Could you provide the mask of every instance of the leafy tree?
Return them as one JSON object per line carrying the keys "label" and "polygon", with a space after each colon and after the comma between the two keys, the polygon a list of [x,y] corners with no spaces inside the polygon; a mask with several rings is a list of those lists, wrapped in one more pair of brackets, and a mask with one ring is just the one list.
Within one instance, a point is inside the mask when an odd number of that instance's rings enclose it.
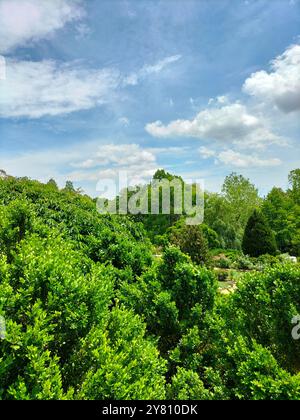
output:
{"label": "leafy tree", "polygon": [[179,176],[173,175],[169,173],[162,169],[158,169],[153,176],[153,180],[161,180],[166,179],[170,181],[171,181],[175,178],[181,180],[183,183],[183,179]]}
{"label": "leafy tree", "polygon": [[296,169],[289,174],[289,181],[291,188],[287,192],[279,188],[273,188],[266,198],[262,206],[262,210],[270,226],[275,233],[277,244],[281,252],[288,253],[296,256],[300,255],[300,220],[299,181],[299,169]]}
{"label": "leafy tree", "polygon": [[235,174],[237,173],[233,173],[225,179],[222,189],[222,192],[224,196],[225,201],[229,208],[230,219],[231,223],[235,230],[244,229],[249,217],[255,208],[259,207],[261,203],[261,199],[259,198],[258,191],[252,183],[241,175]]}
{"label": "leafy tree", "polygon": [[172,244],[176,245],[180,248],[182,252],[190,256],[193,262],[200,265],[205,265],[209,264],[210,259],[209,257],[208,244],[207,240],[202,231],[201,226],[197,225],[187,225],[184,223],[177,228],[172,228],[170,231],[170,240]]}
{"label": "leafy tree", "polygon": [[277,250],[276,242],[274,235],[262,213],[256,210],[255,210],[249,220],[246,227],[242,244],[244,253],[249,255],[253,257],[258,257],[265,254],[275,255]]}
{"label": "leafy tree", "polygon": [[205,194],[205,212],[204,221],[206,225],[217,233],[219,242],[221,248],[237,249],[241,249],[241,244],[244,231],[247,222],[254,209],[260,206],[262,201],[259,196],[256,188],[249,180],[240,175],[233,173],[225,179],[222,189],[222,194],[208,193]]}
{"label": "leafy tree", "polygon": [[75,192],[75,189],[72,182],[70,181],[66,181],[65,188],[64,187],[65,191],[71,192]]}
{"label": "leafy tree", "polygon": [[291,187],[291,191],[294,199],[299,205],[300,203],[300,169],[296,169],[296,170],[291,171],[288,178],[289,179],[289,183]]}

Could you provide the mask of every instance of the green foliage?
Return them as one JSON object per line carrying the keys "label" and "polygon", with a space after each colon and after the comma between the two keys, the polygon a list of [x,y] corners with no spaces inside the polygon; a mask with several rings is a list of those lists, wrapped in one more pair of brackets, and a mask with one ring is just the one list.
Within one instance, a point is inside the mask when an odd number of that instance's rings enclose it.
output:
{"label": "green foliage", "polygon": [[198,374],[190,370],[186,370],[182,368],[179,368],[177,374],[173,376],[172,382],[168,387],[168,398],[172,400],[207,400],[212,399],[211,393],[205,388],[203,383],[199,377]]}
{"label": "green foliage", "polygon": [[258,257],[265,254],[276,255],[277,247],[274,235],[262,213],[256,210],[255,210],[249,219],[245,231],[242,245],[244,253],[253,257]]}
{"label": "green foliage", "polygon": [[[0,181],[0,316],[5,319],[6,331],[4,339],[0,339],[0,399],[43,400],[86,399],[176,399],[300,399],[299,353],[300,341],[292,339],[292,320],[300,311],[300,265],[289,261],[288,255],[263,255],[258,258],[248,258],[239,250],[244,229],[254,205],[261,205],[257,192],[248,180],[234,174],[226,179],[222,195],[207,194],[206,219],[204,226],[187,226],[184,218],[147,220],[129,216],[102,216],[97,213],[95,202],[70,186],[60,191],[53,180],[45,185],[24,178],[2,177]],[[263,216],[255,212],[244,236],[252,239],[251,254],[275,253],[274,242],[264,218],[270,221],[281,251],[290,252],[297,250],[300,242],[299,235],[298,172],[294,171],[290,177],[291,187],[290,191],[273,190],[262,204]],[[223,273],[238,281],[236,292],[224,296],[218,293],[215,273]],[[160,241],[164,250],[155,250],[147,236],[155,235],[156,226],[162,234]],[[207,240],[210,248],[228,247],[210,252],[215,266],[224,267],[213,270],[204,266],[209,262]],[[173,179],[173,175],[160,171],[154,176]]]}
{"label": "green foliage", "polygon": [[240,175],[233,173],[225,179],[222,189],[222,194],[216,194],[206,193],[205,202],[205,224],[217,234],[218,242],[214,241],[212,248],[235,249],[241,249],[241,244],[244,231],[247,222],[251,214],[255,208],[260,207],[262,200],[258,197],[258,192],[254,185],[247,179]]}
{"label": "green foliage", "polygon": [[202,231],[208,243],[209,250],[210,249],[215,249],[220,248],[221,244],[221,242],[218,235],[216,231],[212,229],[208,226],[205,224],[203,224],[201,225]]}
{"label": "green foliage", "polygon": [[293,376],[287,372],[280,368],[274,357],[272,356],[271,352],[254,342],[252,349],[240,336],[235,343],[228,351],[228,362],[238,367],[230,370],[228,380],[232,383],[234,395],[237,399],[258,400],[298,400],[300,397],[300,375]]}
{"label": "green foliage", "polygon": [[[44,185],[24,179],[8,178],[0,181],[1,218],[0,285],[0,314],[5,318],[7,331],[4,340],[0,340],[0,399],[55,399],[116,397],[121,398],[164,398],[164,382],[165,362],[160,358],[154,341],[143,336],[145,328],[138,316],[128,311],[112,310],[117,286],[122,279],[134,279],[152,264],[152,250],[141,228],[127,219],[99,216],[95,209],[93,201],[73,191],[58,191],[53,184]],[[107,340],[101,356],[108,361],[102,377],[99,368],[99,362],[88,343],[93,334]],[[103,386],[96,393],[92,391],[96,378],[101,379]],[[124,374],[121,381],[117,380],[119,368]],[[112,374],[116,380],[109,380]]]}
{"label": "green foliage", "polygon": [[293,197],[293,198],[297,204],[300,204],[300,169],[296,169],[296,170],[291,171],[289,175],[289,183],[291,187],[291,193]]}
{"label": "green foliage", "polygon": [[163,258],[156,267],[144,274],[142,278],[134,284],[125,282],[121,285],[119,296],[122,302],[128,307],[133,309],[139,314],[143,316],[150,332],[160,337],[160,350],[165,354],[179,341],[181,333],[187,328],[191,314],[198,311],[200,317],[213,307],[216,293],[216,283],[214,274],[206,269],[192,264],[189,258],[174,247],[170,247],[165,250]]}
{"label": "green foliage", "polygon": [[85,367],[87,373],[77,397],[83,399],[101,400],[110,399],[120,400],[137,399],[165,399],[165,362],[160,358],[154,343],[144,338],[145,327],[139,318],[131,312],[117,308],[112,311],[106,333],[96,328],[83,341],[79,353],[74,355],[74,361]]}
{"label": "green foliage", "polygon": [[58,188],[57,184],[55,180],[51,178],[48,182],[47,185],[52,187],[53,189],[57,190]]}
{"label": "green foliage", "polygon": [[185,224],[176,225],[170,229],[169,234],[170,242],[180,248],[182,252],[190,256],[192,260],[195,264],[204,265],[208,265],[210,261],[209,254],[208,244],[207,240],[202,231],[201,225],[194,225],[190,226]]}
{"label": "green foliage", "polygon": [[237,175],[236,173],[233,173],[225,179],[222,190],[226,201],[231,209],[231,216],[233,221],[236,226],[240,225],[244,227],[247,222],[248,218],[251,213],[251,208],[259,207],[261,200],[258,195],[258,191],[252,183],[241,175]]}
{"label": "green foliage", "polygon": [[300,254],[300,206],[299,173],[299,169],[291,172],[289,178],[291,189],[286,192],[278,188],[273,188],[271,192],[268,195],[262,207],[262,210],[270,226],[275,233],[277,244],[281,252],[299,256]]}
{"label": "green foliage", "polygon": [[291,321],[294,316],[300,313],[300,270],[298,265],[288,263],[284,264],[280,263],[273,267],[266,268],[263,273],[248,274],[240,284],[237,291],[232,295],[230,303],[227,307],[232,315],[226,315],[230,317],[234,314],[235,320],[233,327],[236,331],[242,331],[244,335],[255,340],[262,345],[272,349],[277,358],[284,367],[292,371],[298,371],[299,363],[300,342],[292,338],[291,331],[293,326]]}
{"label": "green foliage", "polygon": [[75,189],[72,182],[70,181],[66,181],[65,190],[67,192],[75,192]]}
{"label": "green foliage", "polygon": [[246,256],[240,256],[236,258],[234,264],[233,262],[233,267],[238,269],[241,270],[251,270],[254,268],[254,264],[252,260]]}
{"label": "green foliage", "polygon": [[229,269],[231,266],[231,260],[225,256],[221,256],[221,257],[215,260],[214,263],[215,267],[218,267],[224,269]]}
{"label": "green foliage", "polygon": [[31,206],[24,200],[16,199],[10,203],[6,208],[2,210],[0,214],[1,218],[0,225],[0,248],[5,252],[9,259],[12,259],[12,254],[15,249],[17,244],[25,237],[26,232],[32,230],[33,218],[33,211]]}

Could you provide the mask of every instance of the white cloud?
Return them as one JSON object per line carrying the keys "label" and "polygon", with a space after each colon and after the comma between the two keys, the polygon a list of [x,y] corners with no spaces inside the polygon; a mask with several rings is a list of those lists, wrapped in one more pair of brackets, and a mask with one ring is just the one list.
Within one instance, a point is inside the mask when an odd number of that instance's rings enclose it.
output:
{"label": "white cloud", "polygon": [[278,143],[282,143],[282,139],[270,131],[262,119],[250,113],[243,104],[235,103],[221,107],[210,108],[202,111],[192,120],[176,120],[165,126],[159,121],[145,125],[146,131],[155,137],[167,138],[172,137],[191,137],[206,140],[215,140],[220,142],[237,144],[240,148],[262,148],[269,144]]}
{"label": "white cloud", "polygon": [[153,153],[146,149],[141,148],[138,144],[123,144],[119,145],[113,144],[99,146],[96,152],[95,157],[93,160],[93,167],[102,166],[119,166],[124,167],[134,165],[139,165],[144,166],[151,164],[156,161],[156,157]]}
{"label": "white cloud", "polygon": [[277,158],[263,159],[255,155],[250,155],[242,154],[238,152],[231,150],[227,150],[219,153],[217,159],[222,163],[236,167],[242,168],[253,167],[272,167],[281,165],[281,160]]}
{"label": "white cloud", "polygon": [[122,145],[111,144],[105,145],[99,147],[97,154],[97,159],[100,164],[112,165],[124,167],[138,165],[144,167],[152,164],[156,162],[156,156],[151,151],[147,150],[136,144],[124,144]]}
{"label": "white cloud", "polygon": [[229,149],[218,152],[205,147],[198,148],[198,150],[202,158],[206,159],[214,157],[216,164],[222,163],[228,166],[240,168],[248,168],[269,167],[273,167],[281,165],[281,160],[277,158],[273,158],[263,159],[256,155],[243,154],[239,152]]}
{"label": "white cloud", "polygon": [[84,15],[81,0],[0,0],[0,53],[6,53],[19,46],[25,45],[29,42],[35,41],[49,37],[56,31],[64,27],[67,23],[81,19]]}
{"label": "white cloud", "polygon": [[[176,55],[167,57],[152,65],[146,65],[134,74],[128,77],[121,75],[116,69],[89,69],[75,63],[62,64],[52,60],[36,62],[7,59],[6,64],[6,79],[2,83],[3,75],[3,59],[0,55],[0,76],[1,80],[0,89],[0,118],[20,117],[35,118],[65,114],[88,109],[111,102],[120,96],[120,89],[138,83],[148,76],[161,72],[165,67],[179,60],[180,56]],[[62,28],[68,23],[82,19],[85,14],[83,0],[0,0],[0,54],[12,51],[17,47],[52,36],[55,31]],[[80,22],[77,26],[78,36],[85,36],[89,33],[89,29],[85,23]],[[118,122],[125,126],[130,123],[125,117]]]}
{"label": "white cloud", "polygon": [[213,105],[220,104],[222,105],[229,104],[229,100],[228,96],[224,95],[214,98],[210,98],[208,102],[208,105]]}
{"label": "white cloud", "polygon": [[[40,118],[46,116],[54,116],[82,110],[87,110],[97,106],[109,103],[119,97],[120,90],[130,84],[116,69],[89,69],[77,63],[70,63],[62,64],[52,60],[36,62],[30,61],[21,61],[9,59],[6,63],[6,80],[0,82],[0,117],[8,118],[15,117]],[[137,82],[162,68],[176,59],[171,57],[147,69],[143,68]],[[124,125],[129,125],[129,120],[124,117],[118,121]]]}
{"label": "white cloud", "polygon": [[300,45],[292,45],[281,55],[276,58],[271,64],[271,70],[269,73],[265,71],[260,71],[252,74],[244,83],[243,90],[250,95],[255,97],[276,107],[285,113],[300,110]]}
{"label": "white cloud", "polygon": [[82,161],[78,161],[72,163],[69,165],[80,170],[69,173],[69,179],[77,182],[88,181],[96,182],[104,178],[117,178],[120,172],[126,172],[130,185],[133,185],[145,182],[150,179],[158,168],[156,156],[150,149],[145,149],[136,144],[124,144],[120,145],[112,144],[106,144],[98,147],[92,158]]}
{"label": "white cloud", "polygon": [[204,146],[202,148],[201,146],[198,150],[200,154],[203,159],[208,159],[215,156],[216,154],[216,152]]}
{"label": "white cloud", "polygon": [[182,147],[153,147],[146,149],[156,154],[176,154],[176,155],[187,152],[190,148],[181,146]]}
{"label": "white cloud", "polygon": [[88,109],[106,103],[110,101],[119,82],[119,75],[116,71],[108,69],[98,70],[87,69],[80,66],[72,64],[62,65],[54,61],[31,62],[8,60],[6,68],[6,80],[0,83],[0,117],[20,117],[39,118],[45,116],[53,116],[61,114],[67,114],[75,111]]}
{"label": "white cloud", "polygon": [[95,161],[92,159],[86,159],[86,160],[74,163],[69,164],[74,168],[81,169],[87,169],[94,168],[95,166]]}
{"label": "white cloud", "polygon": [[176,62],[181,59],[181,55],[174,55],[165,58],[159,61],[152,65],[146,65],[142,67],[139,71],[135,72],[124,78],[124,82],[123,80],[124,85],[131,85],[133,86],[138,84],[140,80],[144,79],[145,78],[150,75],[159,73],[171,64]]}
{"label": "white cloud", "polygon": [[134,144],[107,144],[99,145],[99,141],[75,144],[67,147],[37,151],[32,151],[12,156],[0,156],[0,167],[13,176],[26,176],[46,182],[51,178],[55,178],[62,187],[67,179],[80,184],[88,185],[88,192],[92,195],[96,195],[96,184],[102,178],[116,178],[121,171],[126,171],[130,185],[134,185],[148,181],[159,167],[157,160],[156,153],[150,149]]}

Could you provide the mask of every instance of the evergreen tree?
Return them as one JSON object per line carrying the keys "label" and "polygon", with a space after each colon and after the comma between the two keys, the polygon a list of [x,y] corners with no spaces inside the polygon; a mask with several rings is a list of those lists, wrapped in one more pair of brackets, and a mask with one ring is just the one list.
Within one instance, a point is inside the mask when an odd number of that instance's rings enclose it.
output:
{"label": "evergreen tree", "polygon": [[265,218],[262,213],[255,209],[253,213],[249,219],[247,225],[245,229],[242,246],[244,253],[253,257],[258,257],[265,254],[276,255],[277,247],[275,237]]}

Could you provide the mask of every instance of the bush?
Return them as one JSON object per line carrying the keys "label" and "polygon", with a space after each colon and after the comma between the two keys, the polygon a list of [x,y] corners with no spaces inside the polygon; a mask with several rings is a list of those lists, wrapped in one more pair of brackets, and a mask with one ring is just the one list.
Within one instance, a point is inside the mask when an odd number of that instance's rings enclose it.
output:
{"label": "bush", "polygon": [[171,243],[179,247],[182,252],[190,256],[193,262],[200,265],[208,265],[210,262],[210,257],[208,247],[208,243],[201,229],[201,226],[190,226],[185,224],[178,229],[173,229],[170,238]]}
{"label": "bush", "polygon": [[168,387],[167,391],[168,399],[175,400],[208,400],[212,399],[212,395],[209,390],[205,389],[203,382],[199,378],[198,374],[190,370],[186,370],[182,368],[179,368],[177,373],[172,379],[172,383]]}
{"label": "bush", "polygon": [[215,261],[215,266],[224,269],[229,269],[231,266],[231,260],[225,256],[220,258],[216,260]]}
{"label": "bush", "polygon": [[254,264],[251,260],[251,259],[245,256],[239,256],[234,263],[234,267],[240,270],[251,270],[254,268]]}

